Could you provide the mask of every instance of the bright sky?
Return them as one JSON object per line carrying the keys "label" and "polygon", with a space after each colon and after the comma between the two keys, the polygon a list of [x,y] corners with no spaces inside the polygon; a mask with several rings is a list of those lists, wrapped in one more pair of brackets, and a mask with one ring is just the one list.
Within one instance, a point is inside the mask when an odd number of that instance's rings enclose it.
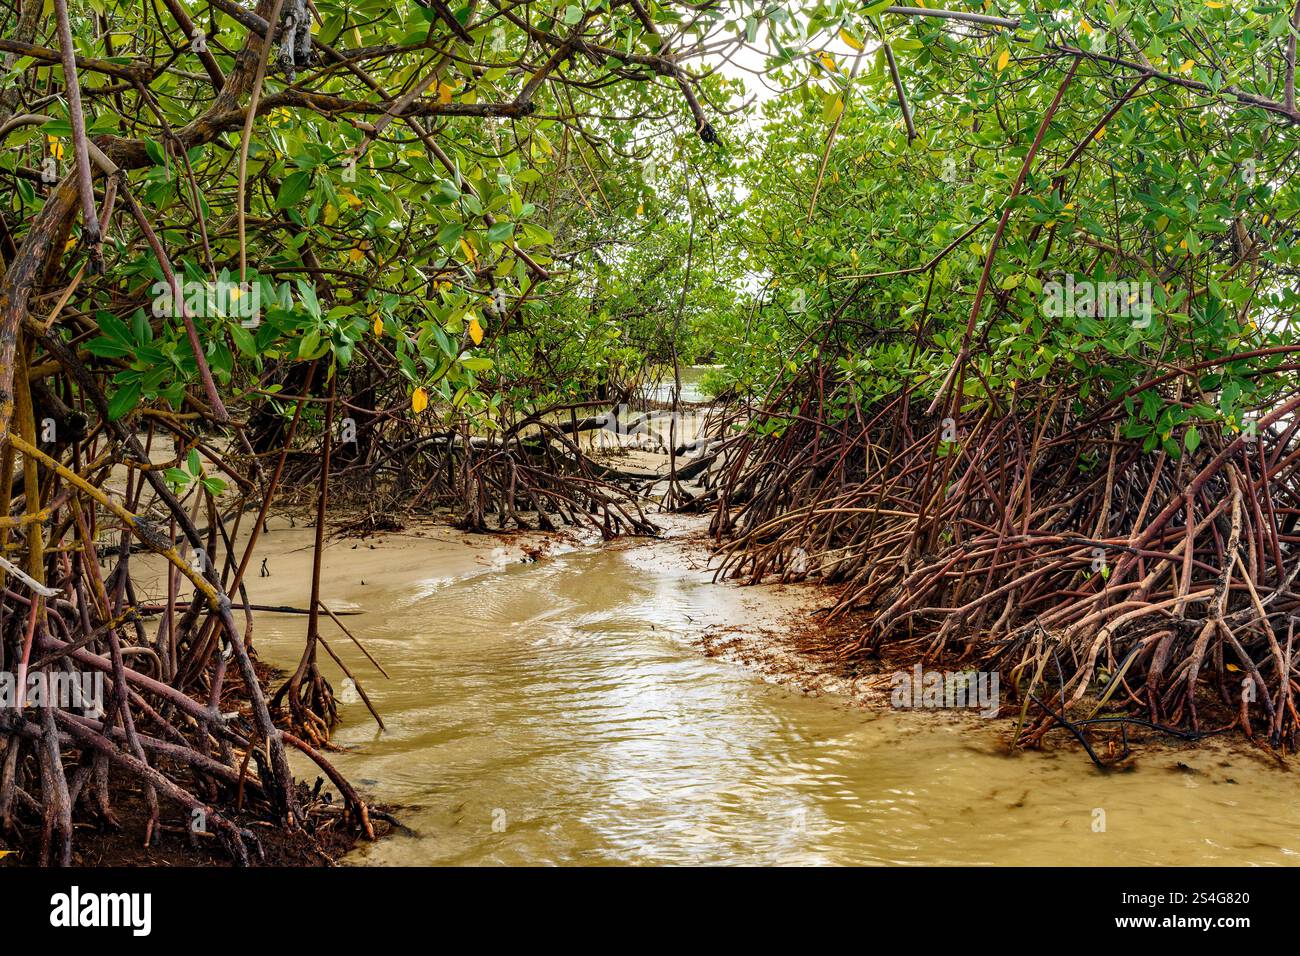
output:
{"label": "bright sky", "polygon": [[[752,115],[757,118],[762,104],[778,95],[781,90],[775,83],[764,76],[766,57],[764,53],[750,46],[742,46],[726,59],[719,55],[714,55],[704,58],[703,63],[718,66],[720,73],[726,77],[741,80],[744,84]],[[849,67],[857,53],[839,37],[824,38],[824,45],[809,45],[809,51],[827,50],[843,68]],[[862,70],[868,66],[867,59],[873,54],[876,44],[868,42],[863,58]],[[758,43],[764,43],[766,35],[760,35]]]}

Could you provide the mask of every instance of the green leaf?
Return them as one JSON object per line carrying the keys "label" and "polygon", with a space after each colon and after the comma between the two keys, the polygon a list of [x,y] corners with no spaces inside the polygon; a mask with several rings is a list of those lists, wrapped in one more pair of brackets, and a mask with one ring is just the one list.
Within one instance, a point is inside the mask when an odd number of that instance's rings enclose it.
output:
{"label": "green leaf", "polygon": [[91,354],[104,358],[119,358],[132,354],[134,350],[131,345],[117,342],[101,336],[88,342],[85,347]]}
{"label": "green leaf", "polygon": [[540,226],[530,223],[525,223],[522,227],[524,234],[528,238],[530,245],[549,245],[554,243],[555,239],[553,234]]}
{"label": "green leaf", "polygon": [[298,360],[304,360],[316,357],[317,351],[321,343],[321,337],[319,331],[313,328],[308,331],[299,341],[297,353]]}
{"label": "green leaf", "polygon": [[297,206],[311,187],[311,171],[300,171],[291,174],[282,181],[276,201],[277,208],[286,209]]}
{"label": "green leaf", "polygon": [[441,228],[437,236],[438,243],[444,247],[449,249],[453,247],[465,232],[465,228],[463,224],[459,223],[449,223]]}
{"label": "green leaf", "polygon": [[239,325],[230,326],[230,333],[236,346],[243,355],[254,358],[258,353],[257,343],[253,335],[246,329]]}
{"label": "green leaf", "polygon": [[138,404],[141,393],[141,387],[139,382],[132,382],[128,384],[117,386],[109,397],[108,408],[109,419],[114,421],[119,420],[132,411]]}

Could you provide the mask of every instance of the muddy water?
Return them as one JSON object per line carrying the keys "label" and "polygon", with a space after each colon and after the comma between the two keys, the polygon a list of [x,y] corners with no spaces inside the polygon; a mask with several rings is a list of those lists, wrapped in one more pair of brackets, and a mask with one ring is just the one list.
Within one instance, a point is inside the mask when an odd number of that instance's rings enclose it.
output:
{"label": "muddy water", "polygon": [[[327,623],[329,639],[362,680],[389,725],[380,735],[360,703],[349,705],[336,739],[351,750],[337,757],[340,767],[379,799],[408,807],[400,815],[418,835],[394,837],[353,853],[355,864],[1292,864],[1300,860],[1300,810],[1293,775],[1247,753],[1219,748],[1145,754],[1132,772],[1101,775],[1076,751],[1008,757],[987,727],[938,715],[872,711],[768,683],[737,664],[703,656],[690,643],[708,628],[768,622],[788,609],[788,596],[714,584],[665,544],[581,548],[524,563],[517,548],[444,536],[429,539],[393,536],[375,546],[337,541],[327,553],[328,593],[339,607],[351,600],[366,613],[345,619],[393,675],[387,682]],[[306,603],[309,531],[274,530],[267,541],[271,577],[253,580],[255,600]],[[305,618],[259,615],[256,644],[264,657],[288,666],[301,646]],[[323,666],[337,690],[341,675],[328,659]]]}

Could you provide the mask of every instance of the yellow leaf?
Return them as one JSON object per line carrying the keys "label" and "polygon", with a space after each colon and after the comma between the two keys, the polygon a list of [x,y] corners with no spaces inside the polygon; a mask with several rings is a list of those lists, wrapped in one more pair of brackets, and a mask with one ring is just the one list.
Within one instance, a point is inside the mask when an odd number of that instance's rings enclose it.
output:
{"label": "yellow leaf", "polygon": [[819,60],[822,66],[829,72],[835,72],[837,68],[836,62],[830,54],[824,52],[820,54]]}
{"label": "yellow leaf", "polygon": [[999,72],[1005,69],[1009,62],[1010,56],[1009,49],[1004,49],[1001,53],[997,61],[997,69]]}
{"label": "yellow leaf", "polygon": [[1219,9],[1224,7],[1224,3],[1220,2],[1217,0],[1206,0],[1206,5],[1211,8],[1215,9]]}
{"label": "yellow leaf", "polygon": [[469,334],[472,341],[476,346],[481,344],[484,336],[484,331],[476,316],[470,320],[468,328]]}
{"label": "yellow leaf", "polygon": [[1241,671],[1239,667],[1235,665],[1230,663],[1226,663],[1225,666],[1226,669],[1231,672],[1236,672]]}
{"label": "yellow leaf", "polygon": [[412,411],[418,414],[423,411],[427,406],[428,402],[428,395],[424,388],[420,387],[415,389],[412,395]]}
{"label": "yellow leaf", "polygon": [[444,104],[449,104],[452,100],[452,96],[454,91],[452,87],[446,84],[440,83],[438,87],[438,102]]}
{"label": "yellow leaf", "polygon": [[374,316],[373,329],[374,335],[381,338],[384,328],[382,316],[377,311]]}
{"label": "yellow leaf", "polygon": [[463,237],[459,241],[459,243],[467,260],[472,263],[476,261],[477,255],[473,247],[469,245]]}
{"label": "yellow leaf", "polygon": [[851,34],[846,29],[840,29],[839,35],[843,42],[855,51],[862,51],[864,47],[863,43]]}
{"label": "yellow leaf", "polygon": [[49,136],[47,138],[51,155],[57,160],[62,160],[64,153],[64,147],[62,143],[57,137]]}
{"label": "yellow leaf", "polygon": [[355,246],[347,252],[347,261],[350,263],[354,263],[363,260],[365,257],[365,250],[360,246]]}
{"label": "yellow leaf", "polygon": [[1180,72],[1184,74],[1190,74],[1194,66],[1194,62],[1189,59],[1181,63]]}
{"label": "yellow leaf", "polygon": [[1080,28],[1083,33],[1091,35],[1094,31],[1094,30],[1090,23],[1085,19],[1080,20]]}
{"label": "yellow leaf", "polygon": [[636,211],[636,214],[638,217],[644,214],[644,204],[639,204]]}

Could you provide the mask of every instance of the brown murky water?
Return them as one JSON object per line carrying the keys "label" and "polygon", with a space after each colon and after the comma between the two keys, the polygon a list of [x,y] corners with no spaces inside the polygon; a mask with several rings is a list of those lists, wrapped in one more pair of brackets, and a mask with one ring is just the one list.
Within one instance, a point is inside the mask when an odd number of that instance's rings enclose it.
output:
{"label": "brown murky water", "polygon": [[[739,665],[701,656],[690,641],[708,627],[771,619],[785,599],[770,592],[713,584],[662,544],[581,548],[526,564],[494,543],[392,536],[375,547],[342,540],[328,549],[328,592],[337,606],[350,599],[366,613],[345,620],[392,673],[386,682],[327,621],[329,639],[359,676],[389,725],[380,735],[359,702],[348,706],[336,740],[352,750],[337,757],[340,767],[379,799],[408,807],[401,815],[418,836],[396,836],[353,853],[356,864],[1292,864],[1300,861],[1300,811],[1293,774],[1251,753],[1219,746],[1145,754],[1133,772],[1100,775],[1078,751],[1009,757],[987,727],[932,714],[877,713],[766,683]],[[266,541],[272,577],[253,580],[255,600],[306,604],[310,531],[274,530]],[[265,658],[290,666],[301,647],[305,618],[259,614],[257,645]],[[341,674],[325,659],[322,665],[338,690]]]}

